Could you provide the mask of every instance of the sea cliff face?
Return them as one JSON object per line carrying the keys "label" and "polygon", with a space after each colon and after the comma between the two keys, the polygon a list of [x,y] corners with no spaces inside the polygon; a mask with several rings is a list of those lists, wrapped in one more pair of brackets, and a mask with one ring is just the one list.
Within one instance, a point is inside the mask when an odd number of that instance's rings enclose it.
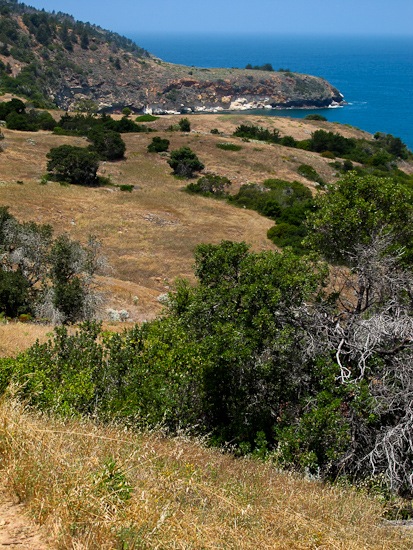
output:
{"label": "sea cliff face", "polygon": [[[23,5],[6,2],[7,8],[3,6],[2,20],[0,26],[0,84],[6,89],[32,97],[42,96],[53,101],[59,107],[70,111],[86,100],[95,104],[99,111],[117,111],[127,106],[136,112],[170,113],[201,112],[228,110],[325,107],[343,103],[343,97],[340,92],[323,79],[312,76],[282,71],[274,72],[256,70],[195,68],[167,63],[153,56],[127,39],[89,24],[80,23],[63,14],[46,14]],[[47,35],[41,32],[47,27]]]}
{"label": "sea cliff face", "polygon": [[201,112],[215,112],[226,110],[266,109],[287,108],[321,108],[343,104],[343,97],[339,91],[323,79],[312,76],[295,73],[272,72],[231,69],[200,69],[174,65],[149,58],[143,63],[129,62],[128,66],[116,72],[106,70],[102,71],[97,67],[84,79],[69,71],[55,91],[49,90],[59,107],[71,110],[81,99],[91,99],[96,102],[100,110],[116,110],[127,106],[136,111],[150,112],[155,114]]}

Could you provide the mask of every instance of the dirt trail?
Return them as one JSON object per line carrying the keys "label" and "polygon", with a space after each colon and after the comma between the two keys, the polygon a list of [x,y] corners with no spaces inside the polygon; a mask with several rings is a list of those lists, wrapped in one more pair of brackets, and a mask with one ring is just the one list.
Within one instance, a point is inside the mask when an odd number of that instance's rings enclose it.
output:
{"label": "dirt trail", "polygon": [[45,542],[45,538],[42,534],[40,529],[34,525],[32,521],[27,516],[23,505],[15,502],[9,495],[5,494],[0,486],[0,549],[15,550],[49,550],[52,548]]}

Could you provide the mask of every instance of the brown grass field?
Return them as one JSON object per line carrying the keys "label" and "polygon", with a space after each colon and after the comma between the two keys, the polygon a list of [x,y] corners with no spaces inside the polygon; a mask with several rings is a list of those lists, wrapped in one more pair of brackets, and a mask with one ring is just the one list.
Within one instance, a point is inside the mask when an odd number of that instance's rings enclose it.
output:
{"label": "brown grass field", "polygon": [[[190,117],[192,133],[166,132],[168,126],[179,121],[179,116],[162,117],[149,125],[159,132],[155,134],[123,134],[127,147],[126,160],[113,163],[101,162],[100,172],[114,183],[135,185],[132,193],[122,192],[115,187],[88,188],[80,186],[65,186],[51,182],[41,186],[40,179],[46,172],[46,154],[51,148],[64,143],[87,146],[85,138],[55,136],[48,132],[33,133],[4,130],[3,151],[0,155],[0,205],[9,205],[11,213],[20,220],[51,224],[57,233],[65,232],[84,243],[91,233],[101,240],[104,254],[108,259],[110,270],[99,281],[106,295],[108,306],[127,309],[135,321],[152,318],[161,310],[157,297],[169,289],[177,277],[192,278],[193,250],[201,242],[217,243],[224,239],[248,242],[254,250],[272,249],[273,245],[266,237],[266,232],[274,223],[254,212],[236,208],[221,201],[187,194],[182,191],[187,182],[173,177],[166,158],[160,155],[147,153],[146,148],[154,135],[164,136],[171,140],[170,150],[186,145],[191,147],[205,164],[205,170],[229,177],[235,192],[243,182],[260,182],[271,177],[302,181],[314,190],[314,185],[296,174],[297,167],[303,163],[311,164],[327,182],[334,180],[334,173],[327,160],[317,154],[275,145],[253,142],[246,143],[230,135],[245,118],[239,115],[194,115]],[[337,131],[335,124],[273,117],[248,117],[249,122],[279,129],[281,133],[304,139],[320,126]],[[221,142],[239,143],[243,148],[238,152],[222,150],[215,146]],[[355,129],[340,126],[340,131],[349,136],[366,135]],[[211,128],[216,128],[224,135],[211,135]]]}
{"label": "brown grass field", "polygon": [[384,524],[380,518],[382,510],[379,502],[347,488],[334,488],[290,474],[277,471],[273,466],[248,459],[235,459],[185,437],[166,438],[160,432],[135,434],[113,426],[101,427],[86,421],[60,421],[27,413],[22,405],[4,398],[0,404],[0,469],[7,489],[27,505],[31,515],[43,528],[53,548],[64,550],[71,549],[162,549],[203,550],[212,549],[241,550],[246,549],[313,550],[410,550],[413,546],[413,532]]}

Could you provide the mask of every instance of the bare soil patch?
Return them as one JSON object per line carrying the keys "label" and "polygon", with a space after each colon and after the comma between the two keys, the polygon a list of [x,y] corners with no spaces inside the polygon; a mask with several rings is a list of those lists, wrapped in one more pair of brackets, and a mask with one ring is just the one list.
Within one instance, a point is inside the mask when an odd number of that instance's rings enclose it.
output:
{"label": "bare soil patch", "polygon": [[27,515],[23,504],[18,503],[7,494],[5,494],[4,490],[0,485],[0,548],[5,548],[12,550],[47,550],[52,547],[46,541],[46,537],[40,528],[33,523]]}

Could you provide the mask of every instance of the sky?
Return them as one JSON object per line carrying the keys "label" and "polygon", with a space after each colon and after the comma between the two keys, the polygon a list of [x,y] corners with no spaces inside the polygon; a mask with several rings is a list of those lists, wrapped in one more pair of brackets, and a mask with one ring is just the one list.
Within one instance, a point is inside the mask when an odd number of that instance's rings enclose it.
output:
{"label": "sky", "polygon": [[135,37],[140,33],[181,33],[185,32],[224,33],[255,33],[337,35],[413,35],[413,0],[312,0],[257,0],[253,2],[249,0],[210,0],[206,1],[190,0],[24,0],[24,3],[40,9],[60,11],[73,15],[76,19],[96,24],[106,29]]}

